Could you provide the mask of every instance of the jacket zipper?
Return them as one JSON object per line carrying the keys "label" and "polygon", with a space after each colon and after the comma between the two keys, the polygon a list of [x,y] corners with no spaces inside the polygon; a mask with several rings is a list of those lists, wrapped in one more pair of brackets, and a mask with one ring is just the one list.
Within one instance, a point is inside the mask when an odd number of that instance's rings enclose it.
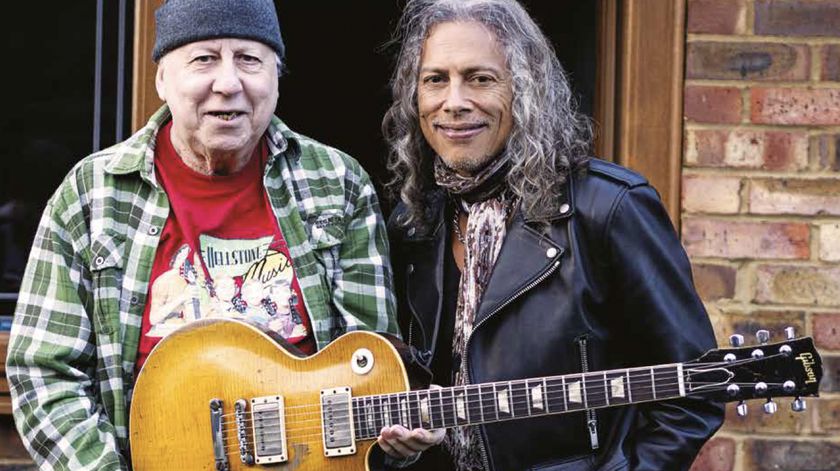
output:
{"label": "jacket zipper", "polygon": [[[466,343],[464,355],[464,366],[470,377],[470,383],[472,383],[468,360],[469,356],[469,343],[474,334],[481,325],[524,293],[528,291],[551,275],[560,265],[560,261],[555,261],[553,265],[549,267],[546,271],[535,280],[511,296],[473,327],[472,332]],[[479,448],[481,453],[484,469],[491,470],[484,441],[484,437],[481,433],[479,436]]]}
{"label": "jacket zipper", "polygon": [[[586,411],[587,427],[590,438],[591,449],[596,451],[599,447],[599,444],[597,422],[596,414],[594,409],[587,409]],[[577,340],[580,352],[581,366],[582,373],[588,373],[589,371],[587,336],[583,335]]]}

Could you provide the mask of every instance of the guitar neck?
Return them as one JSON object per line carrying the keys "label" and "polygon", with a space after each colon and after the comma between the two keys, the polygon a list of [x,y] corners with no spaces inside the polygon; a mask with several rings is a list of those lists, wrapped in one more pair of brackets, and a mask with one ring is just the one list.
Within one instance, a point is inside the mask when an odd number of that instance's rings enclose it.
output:
{"label": "guitar neck", "polygon": [[422,427],[428,429],[446,428],[565,413],[589,409],[671,399],[686,396],[686,381],[682,363],[672,364],[506,381],[356,397],[352,399],[355,439],[360,440],[375,439],[383,426],[402,425],[409,429]]}

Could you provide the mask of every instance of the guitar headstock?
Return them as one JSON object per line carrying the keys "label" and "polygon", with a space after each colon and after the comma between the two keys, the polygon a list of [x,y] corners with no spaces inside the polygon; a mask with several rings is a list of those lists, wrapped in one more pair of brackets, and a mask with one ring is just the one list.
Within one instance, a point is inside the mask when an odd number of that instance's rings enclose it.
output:
{"label": "guitar headstock", "polygon": [[822,375],[822,362],[811,337],[796,338],[793,329],[789,327],[785,329],[787,340],[769,344],[769,331],[759,330],[756,334],[760,344],[755,346],[744,346],[744,338],[738,334],[730,337],[731,348],[726,348],[711,350],[698,359],[684,364],[686,375],[686,394],[692,396],[702,396],[722,402],[740,401],[736,412],[742,416],[747,415],[746,399],[765,399],[764,409],[765,413],[775,413],[778,407],[772,398],[783,397],[795,397],[790,407],[797,412],[805,411],[803,396],[817,396]]}

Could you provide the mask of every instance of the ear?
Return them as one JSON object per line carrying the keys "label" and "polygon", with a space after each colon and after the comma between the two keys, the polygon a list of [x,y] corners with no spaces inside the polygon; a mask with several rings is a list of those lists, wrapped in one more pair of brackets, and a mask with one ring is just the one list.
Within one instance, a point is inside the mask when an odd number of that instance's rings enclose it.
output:
{"label": "ear", "polygon": [[158,96],[162,101],[166,102],[165,94],[164,79],[164,72],[165,68],[161,58],[161,62],[158,64],[155,79],[155,85]]}

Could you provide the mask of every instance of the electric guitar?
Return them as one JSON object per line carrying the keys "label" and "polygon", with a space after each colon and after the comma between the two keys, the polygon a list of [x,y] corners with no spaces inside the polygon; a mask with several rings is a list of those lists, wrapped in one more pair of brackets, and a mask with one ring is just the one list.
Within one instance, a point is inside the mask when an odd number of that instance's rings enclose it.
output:
{"label": "electric guitar", "polygon": [[793,397],[792,410],[801,411],[806,407],[802,396],[816,396],[822,375],[821,360],[811,338],[794,338],[793,329],[786,330],[788,340],[770,344],[768,331],[759,331],[760,346],[743,347],[743,337],[733,335],[733,348],[712,350],[691,362],[488,383],[438,389],[409,390],[409,374],[403,362],[408,349],[392,339],[371,332],[354,332],[343,335],[314,356],[305,358],[282,347],[279,342],[246,322],[211,319],[194,322],[162,339],[146,361],[136,383],[130,415],[131,460],[135,470],[240,470],[266,467],[287,470],[366,470],[368,454],[383,425],[403,424],[406,428],[448,428],[691,396],[700,396],[712,401],[739,401],[738,414],[747,414],[746,399],[763,398],[765,412],[774,413],[778,406],[770,397]]}

